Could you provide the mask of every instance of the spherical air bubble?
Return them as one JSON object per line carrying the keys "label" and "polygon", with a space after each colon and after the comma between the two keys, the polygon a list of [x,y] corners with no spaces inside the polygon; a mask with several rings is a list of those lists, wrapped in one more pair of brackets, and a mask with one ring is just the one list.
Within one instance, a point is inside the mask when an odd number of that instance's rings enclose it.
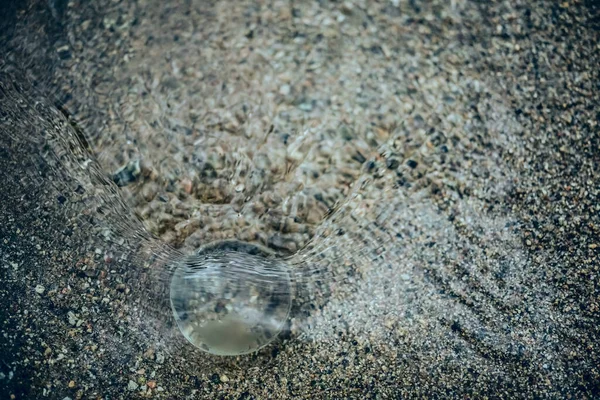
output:
{"label": "spherical air bubble", "polygon": [[202,350],[215,355],[239,355],[254,352],[273,341],[287,321],[292,301],[292,285],[289,272],[285,263],[268,250],[258,246],[235,241],[226,241],[207,246],[180,262],[173,273],[170,286],[170,297],[171,305],[178,327],[188,341]]}

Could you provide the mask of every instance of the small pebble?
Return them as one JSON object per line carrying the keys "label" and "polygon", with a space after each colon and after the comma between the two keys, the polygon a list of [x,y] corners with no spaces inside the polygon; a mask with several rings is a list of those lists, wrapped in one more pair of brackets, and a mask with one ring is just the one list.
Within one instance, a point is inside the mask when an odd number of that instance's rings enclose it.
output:
{"label": "small pebble", "polygon": [[45,287],[41,285],[37,285],[35,288],[35,292],[41,295],[42,294],[45,292]]}
{"label": "small pebble", "polygon": [[386,165],[388,169],[394,170],[398,168],[400,164],[398,160],[394,158],[391,158],[386,161]]}
{"label": "small pebble", "polygon": [[135,381],[131,380],[129,380],[127,387],[127,389],[131,391],[135,390],[139,387],[137,383]]}
{"label": "small pebble", "polygon": [[76,325],[77,321],[77,319],[75,315],[72,311],[69,311],[67,314],[67,316],[69,324],[74,325],[72,326]]}
{"label": "small pebble", "polygon": [[285,96],[289,95],[291,90],[291,89],[290,85],[285,84],[280,87],[279,93]]}

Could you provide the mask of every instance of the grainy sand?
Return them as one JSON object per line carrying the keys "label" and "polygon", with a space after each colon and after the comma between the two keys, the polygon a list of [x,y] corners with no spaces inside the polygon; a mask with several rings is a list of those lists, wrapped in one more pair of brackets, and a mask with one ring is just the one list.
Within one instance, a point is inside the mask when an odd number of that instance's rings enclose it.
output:
{"label": "grainy sand", "polygon": [[[593,2],[473,2],[459,1],[326,2],[150,1],[48,2],[4,16],[0,45],[13,51],[1,61],[26,69],[51,106],[58,105],[83,130],[104,174],[122,186],[118,191],[151,234],[184,252],[211,241],[234,238],[262,244],[282,254],[293,254],[313,239],[318,257],[303,249],[322,276],[314,298],[296,309],[287,331],[273,344],[251,357],[217,358],[192,349],[157,313],[144,314],[147,299],[136,280],[146,259],[139,253],[133,228],[121,230],[122,242],[109,242],[80,223],[79,205],[70,206],[77,179],[86,181],[86,169],[56,170],[40,150],[51,121],[65,121],[61,113],[39,120],[42,110],[23,107],[37,97],[30,91],[16,97],[1,96],[0,202],[1,329],[0,397],[31,398],[324,398],[503,397],[594,398],[600,395],[598,240],[599,86],[599,11]],[[11,93],[10,75],[1,74],[0,93]],[[94,217],[111,225],[112,215]],[[328,217],[338,201],[346,205]]]}

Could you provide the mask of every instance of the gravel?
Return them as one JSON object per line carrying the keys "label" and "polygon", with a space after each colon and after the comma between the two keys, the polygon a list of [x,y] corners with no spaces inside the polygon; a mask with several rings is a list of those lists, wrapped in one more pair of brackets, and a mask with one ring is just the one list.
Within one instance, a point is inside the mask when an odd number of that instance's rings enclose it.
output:
{"label": "gravel", "polygon": [[[0,194],[0,304],[5,313],[0,313],[0,398],[24,398],[295,398],[507,397],[596,398],[600,392],[598,250],[599,76],[599,10],[593,2],[363,2],[217,2],[101,1],[92,6],[71,2],[43,2],[2,21],[1,45],[21,50],[5,57],[9,64],[25,65],[40,91],[63,111],[47,114],[42,106],[26,108],[36,96],[30,90],[15,96],[8,75],[0,75],[0,172],[5,188]],[[140,278],[157,263],[141,248],[137,225],[126,225],[136,214],[146,230],[183,253],[211,241],[229,239],[256,242],[286,256],[310,298],[294,307],[288,329],[274,343],[250,357],[218,358],[194,350],[171,325],[148,295],[161,292],[161,282]],[[108,183],[101,191],[122,196],[129,208],[105,208],[103,213],[84,201],[88,188],[83,158],[62,170],[43,151],[44,139],[68,129],[83,131]],[[100,233],[104,226],[114,227],[118,239]],[[114,197],[99,196],[110,207]]]}

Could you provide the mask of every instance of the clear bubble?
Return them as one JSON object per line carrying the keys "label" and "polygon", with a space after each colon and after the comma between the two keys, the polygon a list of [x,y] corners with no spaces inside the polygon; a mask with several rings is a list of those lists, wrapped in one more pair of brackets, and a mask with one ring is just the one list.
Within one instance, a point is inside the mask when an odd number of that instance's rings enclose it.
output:
{"label": "clear bubble", "polygon": [[291,307],[293,294],[290,274],[284,261],[262,247],[235,241],[227,241],[201,248],[196,254],[186,257],[176,268],[171,279],[170,290],[171,305],[178,327],[188,341],[202,350],[215,355],[240,355],[256,351],[273,341],[286,323]]}

